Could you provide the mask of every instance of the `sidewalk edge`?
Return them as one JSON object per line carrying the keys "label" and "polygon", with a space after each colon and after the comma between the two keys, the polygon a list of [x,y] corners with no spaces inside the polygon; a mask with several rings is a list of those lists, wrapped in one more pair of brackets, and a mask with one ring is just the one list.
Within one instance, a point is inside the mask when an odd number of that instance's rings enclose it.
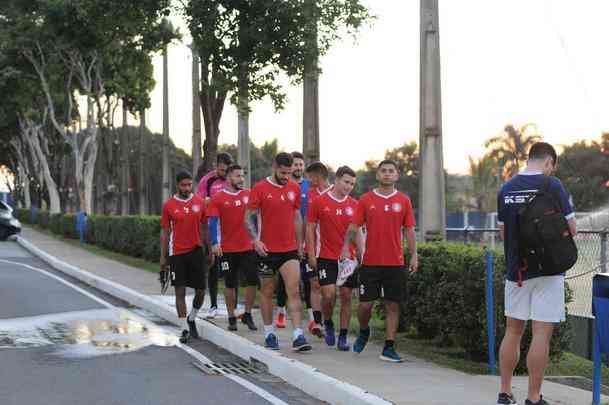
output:
{"label": "sidewalk edge", "polygon": [[[371,405],[386,405],[392,403],[353,385],[324,374],[317,369],[299,361],[288,358],[279,353],[270,351],[238,335],[233,334],[208,322],[197,320],[202,337],[248,361],[254,360],[264,363],[268,368],[269,372],[317,399],[333,404],[344,405],[366,404]],[[147,310],[174,324],[179,325],[177,315],[166,306],[154,299],[115,282],[103,278],[62,261],[42,250],[21,236],[16,239],[18,244],[54,268],[89,285],[129,303]]]}

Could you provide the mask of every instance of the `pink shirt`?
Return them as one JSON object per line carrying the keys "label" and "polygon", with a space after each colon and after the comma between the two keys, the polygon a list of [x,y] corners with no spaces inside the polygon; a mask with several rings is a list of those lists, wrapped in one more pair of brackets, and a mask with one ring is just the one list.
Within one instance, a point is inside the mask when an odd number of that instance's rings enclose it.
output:
{"label": "pink shirt", "polygon": [[[197,193],[200,197],[204,199],[213,197],[217,193],[225,188],[227,184],[227,180],[219,178],[217,174],[216,170],[212,170],[200,180]],[[213,183],[208,187],[209,181],[213,181]],[[209,189],[209,194],[207,193]]]}

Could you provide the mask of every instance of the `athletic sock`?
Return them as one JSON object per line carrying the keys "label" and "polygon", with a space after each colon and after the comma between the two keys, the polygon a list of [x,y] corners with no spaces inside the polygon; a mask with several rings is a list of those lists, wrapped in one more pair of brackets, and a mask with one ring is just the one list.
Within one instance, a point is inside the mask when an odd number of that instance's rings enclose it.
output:
{"label": "athletic sock", "polygon": [[339,336],[344,337],[342,336],[346,337],[348,334],[348,330],[346,329],[340,329],[340,331]]}
{"label": "athletic sock", "polygon": [[188,320],[191,321],[195,321],[199,312],[200,309],[198,308],[193,307],[191,310],[189,315],[188,316]]}
{"label": "athletic sock", "polygon": [[301,328],[295,328],[293,332],[293,339],[296,340],[299,336],[303,335],[303,332]]}
{"label": "athletic sock", "polygon": [[332,319],[328,319],[330,320],[325,320],[324,322],[324,326],[327,328],[334,328],[334,325]]}
{"label": "athletic sock", "polygon": [[320,311],[313,311],[313,315],[315,323],[320,324],[322,323],[322,312]]}
{"label": "athletic sock", "polygon": [[309,321],[314,321],[314,314],[312,309],[310,308],[308,309]]}
{"label": "athletic sock", "polygon": [[187,320],[189,318],[185,317],[184,318],[180,318],[180,323],[182,326],[183,330],[189,330],[189,328]]}
{"label": "athletic sock", "polygon": [[277,312],[278,316],[280,314],[284,314],[285,316],[285,307],[278,307]]}
{"label": "athletic sock", "polygon": [[394,340],[385,340],[385,348],[393,348],[394,346]]}
{"label": "athletic sock", "polygon": [[236,317],[229,317],[229,324],[231,325],[236,324]]}
{"label": "athletic sock", "polygon": [[361,329],[360,327],[360,336],[367,338],[370,336],[370,328],[365,329]]}
{"label": "athletic sock", "polygon": [[270,325],[264,325],[265,340],[270,334],[274,334],[274,328],[272,324]]}

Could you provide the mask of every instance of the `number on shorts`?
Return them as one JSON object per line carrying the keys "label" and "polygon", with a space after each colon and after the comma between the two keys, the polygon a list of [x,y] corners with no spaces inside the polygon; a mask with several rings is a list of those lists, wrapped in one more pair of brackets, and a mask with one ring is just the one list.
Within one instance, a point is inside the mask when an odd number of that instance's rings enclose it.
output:
{"label": "number on shorts", "polygon": [[221,262],[221,267],[222,271],[228,271],[229,269],[229,263],[228,261],[225,261]]}
{"label": "number on shorts", "polygon": [[321,279],[325,279],[327,278],[327,274],[325,269],[323,269],[319,271],[319,278]]}
{"label": "number on shorts", "polygon": [[360,295],[364,295],[365,293],[365,287],[362,283],[360,286]]}

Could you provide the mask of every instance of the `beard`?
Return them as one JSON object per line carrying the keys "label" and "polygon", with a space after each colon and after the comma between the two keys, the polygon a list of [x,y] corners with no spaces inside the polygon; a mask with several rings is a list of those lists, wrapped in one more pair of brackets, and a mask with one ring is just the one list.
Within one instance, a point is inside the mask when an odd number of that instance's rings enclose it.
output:
{"label": "beard", "polygon": [[183,199],[187,199],[191,195],[191,191],[183,191],[179,190],[178,193],[179,197]]}
{"label": "beard", "polygon": [[275,179],[276,183],[280,185],[284,185],[287,184],[288,180],[286,179],[279,179],[275,174]]}

